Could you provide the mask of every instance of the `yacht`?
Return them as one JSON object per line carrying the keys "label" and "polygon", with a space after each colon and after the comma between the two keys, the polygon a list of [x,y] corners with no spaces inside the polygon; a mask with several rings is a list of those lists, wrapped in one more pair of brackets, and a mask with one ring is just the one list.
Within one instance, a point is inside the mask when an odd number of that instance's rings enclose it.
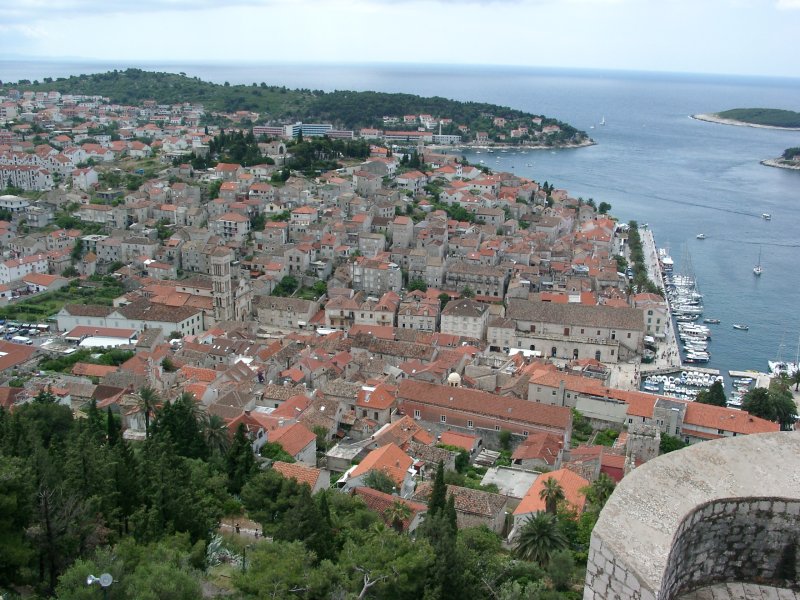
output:
{"label": "yacht", "polygon": [[759,256],[757,265],[753,268],[753,271],[754,275],[759,276],[762,274],[763,270],[760,263],[761,251],[761,249],[759,249]]}

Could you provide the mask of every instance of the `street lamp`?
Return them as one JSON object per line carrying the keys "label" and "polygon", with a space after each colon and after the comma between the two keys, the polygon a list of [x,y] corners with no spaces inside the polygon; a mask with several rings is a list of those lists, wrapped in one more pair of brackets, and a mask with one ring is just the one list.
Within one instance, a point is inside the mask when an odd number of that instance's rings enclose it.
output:
{"label": "street lamp", "polygon": [[108,588],[113,582],[113,578],[111,574],[107,573],[103,573],[99,578],[91,574],[87,576],[86,585],[90,586],[96,583],[100,585],[103,591],[104,600],[107,600],[108,596]]}

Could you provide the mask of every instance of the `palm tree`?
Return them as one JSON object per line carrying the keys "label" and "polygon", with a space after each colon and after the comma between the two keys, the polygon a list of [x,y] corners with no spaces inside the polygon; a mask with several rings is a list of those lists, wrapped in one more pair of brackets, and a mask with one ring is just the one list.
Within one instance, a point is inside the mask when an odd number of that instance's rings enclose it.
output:
{"label": "palm tree", "polygon": [[159,398],[157,391],[149,386],[145,386],[139,390],[139,398],[138,405],[143,412],[144,412],[146,437],[149,437],[150,419],[155,410],[155,407],[158,402]]}
{"label": "palm tree", "polygon": [[408,505],[398,500],[395,500],[390,507],[385,510],[383,515],[386,521],[390,524],[393,529],[399,533],[403,532],[406,520],[411,516],[411,510]]}
{"label": "palm tree", "polygon": [[230,445],[230,438],[226,423],[223,418],[218,415],[210,415],[204,423],[203,430],[204,437],[207,445],[212,454],[216,453],[224,457]]}
{"label": "palm tree", "polygon": [[799,364],[797,369],[796,369],[791,377],[791,383],[795,383],[795,390],[793,391],[797,392],[799,387],[800,387],[800,366]]}
{"label": "palm tree", "polygon": [[555,516],[557,511],[558,505],[561,501],[565,500],[564,490],[556,479],[551,476],[544,481],[544,486],[539,494],[540,499],[545,502],[546,512],[551,515]]}
{"label": "palm tree", "polygon": [[536,562],[543,567],[547,566],[553,554],[566,548],[568,543],[566,538],[558,526],[558,522],[553,515],[540,511],[529,517],[520,529],[515,550],[517,555],[522,559]]}
{"label": "palm tree", "polygon": [[615,482],[606,473],[601,473],[599,477],[591,485],[581,489],[582,492],[595,510],[599,512],[603,507],[615,489]]}

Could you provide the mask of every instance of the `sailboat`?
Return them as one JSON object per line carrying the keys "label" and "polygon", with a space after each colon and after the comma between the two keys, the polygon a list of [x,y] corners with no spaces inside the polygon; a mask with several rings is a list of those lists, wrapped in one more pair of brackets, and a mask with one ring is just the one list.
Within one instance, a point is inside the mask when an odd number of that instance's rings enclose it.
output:
{"label": "sailboat", "polygon": [[600,121],[599,125],[604,126],[606,124],[605,121],[605,117],[603,116]]}
{"label": "sailboat", "polygon": [[758,261],[757,265],[753,268],[753,271],[754,275],[759,276],[762,274],[763,270],[761,266],[760,260],[761,258],[761,248],[759,248],[759,254]]}

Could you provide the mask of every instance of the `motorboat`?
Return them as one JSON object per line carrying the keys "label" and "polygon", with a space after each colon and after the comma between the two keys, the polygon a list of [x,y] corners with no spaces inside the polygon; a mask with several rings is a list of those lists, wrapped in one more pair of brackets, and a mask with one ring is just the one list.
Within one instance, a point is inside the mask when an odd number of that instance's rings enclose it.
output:
{"label": "motorboat", "polygon": [[696,235],[696,237],[697,239],[702,240],[706,239],[706,237],[704,233],[700,233]]}
{"label": "motorboat", "polygon": [[720,324],[722,320],[715,318],[705,318],[704,320],[703,318],[703,323],[710,324]]}
{"label": "motorboat", "polygon": [[733,328],[737,330],[747,331],[749,330],[749,326],[745,324],[737,323],[733,324]]}
{"label": "motorboat", "polygon": [[771,214],[769,213],[762,213],[761,215],[762,219],[767,220],[771,220]]}
{"label": "motorboat", "polygon": [[761,250],[759,247],[759,253],[757,265],[753,268],[753,271],[754,275],[759,276],[762,274],[763,270],[761,266]]}

